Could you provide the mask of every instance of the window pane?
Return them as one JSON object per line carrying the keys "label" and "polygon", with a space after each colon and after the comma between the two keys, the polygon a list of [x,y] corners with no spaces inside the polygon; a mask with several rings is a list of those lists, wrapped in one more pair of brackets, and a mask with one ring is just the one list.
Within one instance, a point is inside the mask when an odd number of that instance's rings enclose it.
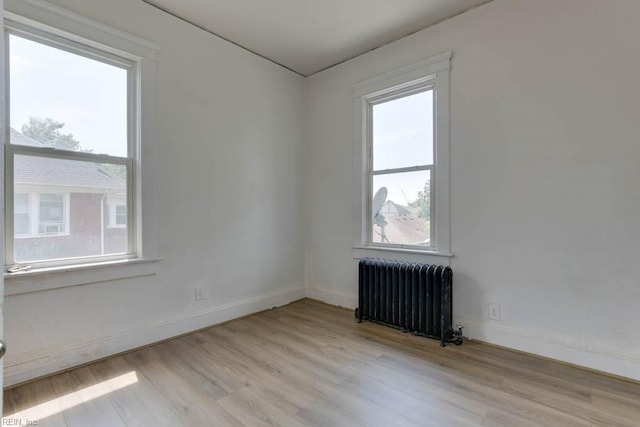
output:
{"label": "window pane", "polygon": [[[426,246],[431,246],[430,224],[431,220],[430,171],[420,171],[394,174],[378,175],[373,177],[372,223],[371,242],[376,243],[383,243]],[[381,196],[375,197],[379,191]],[[386,198],[382,197],[386,191]]]}
{"label": "window pane", "polygon": [[412,166],[433,164],[433,89],[423,92],[378,104],[372,105],[373,133],[373,170],[379,170]]}
{"label": "window pane", "polygon": [[38,218],[34,219],[38,225],[29,239],[19,238],[14,239],[14,249],[16,262],[23,262],[102,255],[127,253],[127,227],[108,228],[109,209],[108,198],[126,199],[126,169],[124,165],[103,164],[81,161],[22,155],[16,155],[14,161],[14,191],[16,205],[25,203],[19,194],[29,192],[35,195]]}
{"label": "window pane", "polygon": [[10,34],[10,124],[12,129],[10,142],[14,144],[51,147],[75,151],[82,151],[119,156],[127,156],[127,70]]}
{"label": "window pane", "polygon": [[16,235],[28,235],[30,231],[29,214],[29,195],[24,193],[15,193],[14,196],[14,231]]}

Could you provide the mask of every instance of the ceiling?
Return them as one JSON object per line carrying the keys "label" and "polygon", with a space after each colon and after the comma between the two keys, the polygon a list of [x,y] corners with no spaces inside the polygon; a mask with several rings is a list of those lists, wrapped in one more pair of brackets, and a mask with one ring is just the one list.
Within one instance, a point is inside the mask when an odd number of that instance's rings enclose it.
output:
{"label": "ceiling", "polygon": [[180,0],[142,0],[145,2],[283,66],[305,77],[451,17],[490,0]]}

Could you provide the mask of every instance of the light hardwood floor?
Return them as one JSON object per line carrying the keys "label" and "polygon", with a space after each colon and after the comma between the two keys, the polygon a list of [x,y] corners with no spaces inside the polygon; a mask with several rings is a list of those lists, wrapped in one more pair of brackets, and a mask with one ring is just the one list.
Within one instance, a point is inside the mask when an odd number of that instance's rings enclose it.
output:
{"label": "light hardwood floor", "polygon": [[270,425],[287,426],[312,425],[336,426],[491,425],[514,426],[550,425],[561,426],[615,425],[640,426],[640,385],[600,375],[577,368],[475,342],[441,348],[436,340],[418,337],[372,323],[357,324],[351,311],[304,299],[287,306],[257,314],[8,390],[4,393],[4,416],[10,418],[38,420],[38,425],[69,426],[200,426]]}

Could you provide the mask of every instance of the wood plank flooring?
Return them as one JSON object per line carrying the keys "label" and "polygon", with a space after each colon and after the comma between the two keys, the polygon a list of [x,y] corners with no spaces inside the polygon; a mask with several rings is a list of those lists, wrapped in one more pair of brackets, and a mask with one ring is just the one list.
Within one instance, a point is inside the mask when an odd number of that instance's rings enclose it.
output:
{"label": "wood plank flooring", "polygon": [[640,426],[640,385],[612,378],[562,364],[474,342],[440,348],[437,341],[405,334],[393,329],[370,323],[357,324],[351,311],[304,299],[287,306],[257,314],[8,390],[4,394],[4,416],[27,424],[27,420],[37,420],[39,426],[297,426],[523,426],[582,426],[605,425]]}

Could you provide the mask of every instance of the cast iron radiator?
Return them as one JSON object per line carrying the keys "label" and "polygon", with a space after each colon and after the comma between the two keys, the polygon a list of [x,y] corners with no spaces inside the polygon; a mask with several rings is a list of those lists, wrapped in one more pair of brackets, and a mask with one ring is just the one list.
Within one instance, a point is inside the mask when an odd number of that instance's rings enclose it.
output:
{"label": "cast iron radiator", "polygon": [[404,331],[441,340],[441,346],[445,346],[447,342],[453,342],[458,345],[462,343],[461,327],[455,332],[452,323],[452,271],[451,267],[368,258],[363,258],[359,263],[359,304],[355,313],[358,321],[367,320],[400,329]]}

